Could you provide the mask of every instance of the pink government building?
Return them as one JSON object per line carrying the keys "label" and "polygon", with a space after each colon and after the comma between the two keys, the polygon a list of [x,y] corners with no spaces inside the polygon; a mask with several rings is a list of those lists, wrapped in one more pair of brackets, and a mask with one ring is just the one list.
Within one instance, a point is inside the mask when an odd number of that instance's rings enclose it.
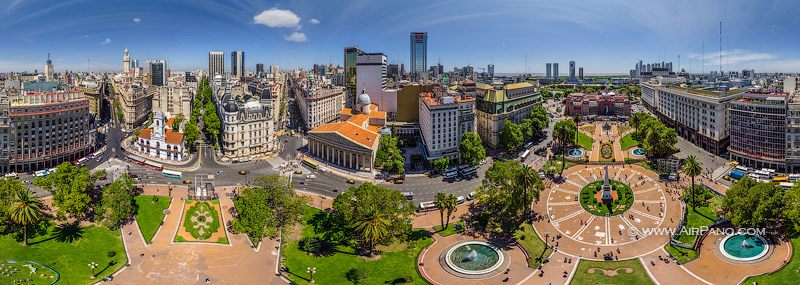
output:
{"label": "pink government building", "polygon": [[573,116],[577,115],[584,116],[589,116],[593,115],[600,116],[630,116],[633,103],[627,95],[614,93],[591,93],[570,93],[565,100],[565,110],[567,116]]}

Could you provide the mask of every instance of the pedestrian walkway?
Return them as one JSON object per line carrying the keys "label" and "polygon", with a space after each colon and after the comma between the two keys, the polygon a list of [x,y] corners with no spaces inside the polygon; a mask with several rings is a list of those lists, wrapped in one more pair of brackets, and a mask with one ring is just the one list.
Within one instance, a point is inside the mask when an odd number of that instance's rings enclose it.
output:
{"label": "pedestrian walkway", "polygon": [[640,257],[641,262],[650,277],[660,284],[685,284],[690,285],[699,284],[711,284],[706,281],[701,279],[686,269],[685,269],[683,265],[679,265],[673,260],[666,261],[669,254],[662,248]]}

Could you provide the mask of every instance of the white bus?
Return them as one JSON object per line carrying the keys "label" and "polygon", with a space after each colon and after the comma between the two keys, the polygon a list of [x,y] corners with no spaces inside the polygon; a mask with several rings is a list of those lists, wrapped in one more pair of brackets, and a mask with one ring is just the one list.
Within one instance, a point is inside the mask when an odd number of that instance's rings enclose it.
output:
{"label": "white bus", "polygon": [[164,169],[163,171],[162,169],[162,176],[168,177],[171,178],[181,179],[182,177],[182,173],[178,171],[176,171]]}
{"label": "white bus", "polygon": [[521,161],[524,161],[530,153],[530,150],[525,150],[521,156]]}
{"label": "white bus", "polygon": [[35,177],[44,177],[50,174],[47,170],[39,170],[41,171],[37,171],[32,175]]}
{"label": "white bus", "polygon": [[17,178],[17,173],[11,172],[13,173],[8,173],[3,176],[5,177],[10,177]]}
{"label": "white bus", "polygon": [[451,179],[455,178],[458,174],[457,170],[453,168],[451,168],[444,172],[443,175],[444,179]]}
{"label": "white bus", "polygon": [[427,201],[429,202],[420,202],[418,207],[418,211],[421,212],[431,211],[436,210],[436,203],[432,201]]}
{"label": "white bus", "polygon": [[800,174],[791,174],[788,176],[788,180],[791,182],[794,182],[798,180],[800,180]]}
{"label": "white bus", "polygon": [[745,173],[746,173],[750,170],[748,169],[750,168],[743,166],[740,165],[735,167],[736,169],[741,171]]}

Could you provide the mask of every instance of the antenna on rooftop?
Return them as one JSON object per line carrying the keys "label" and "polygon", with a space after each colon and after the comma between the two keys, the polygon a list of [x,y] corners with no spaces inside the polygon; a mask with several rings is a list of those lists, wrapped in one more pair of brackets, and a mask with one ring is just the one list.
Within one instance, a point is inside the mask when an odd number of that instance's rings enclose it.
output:
{"label": "antenna on rooftop", "polygon": [[701,59],[702,65],[702,69],[701,69],[702,74],[705,74],[704,67],[705,69],[705,64],[704,47],[704,40],[702,43],[702,55]]}
{"label": "antenna on rooftop", "polygon": [[719,30],[719,46],[720,50],[719,57],[720,75],[721,77],[723,72],[722,69],[722,21],[720,21]]}

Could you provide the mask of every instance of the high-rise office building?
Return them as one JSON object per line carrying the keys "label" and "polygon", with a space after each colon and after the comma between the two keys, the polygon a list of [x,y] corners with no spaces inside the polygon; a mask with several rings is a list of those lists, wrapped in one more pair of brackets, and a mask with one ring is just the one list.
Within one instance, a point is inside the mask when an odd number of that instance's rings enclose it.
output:
{"label": "high-rise office building", "polygon": [[124,75],[129,75],[130,73],[130,57],[129,52],[127,48],[125,48],[123,56],[123,66],[122,71]]}
{"label": "high-rise office building", "polygon": [[410,59],[411,71],[413,78],[418,80],[424,74],[426,74],[427,62],[427,41],[428,37],[426,32],[411,32],[410,35]]}
{"label": "high-rise office building", "polygon": [[244,75],[245,65],[245,55],[243,51],[235,51],[231,53],[231,72],[232,76],[238,78]]}
{"label": "high-rise office building", "polygon": [[344,49],[344,62],[345,84],[348,92],[347,96],[346,105],[347,107],[351,107],[355,100],[350,100],[356,97],[357,92],[356,88],[357,84],[356,80],[357,78],[357,62],[358,56],[365,53],[357,47],[348,47]]}
{"label": "high-rise office building", "polygon": [[546,63],[546,78],[551,78],[552,74],[552,63]]}
{"label": "high-rise office building", "polygon": [[553,63],[553,78],[558,81],[559,77],[558,63]]}
{"label": "high-rise office building", "polygon": [[583,81],[584,77],[583,67],[580,67],[578,71],[578,77],[581,81],[582,79]]}
{"label": "high-rise office building", "polygon": [[487,67],[487,70],[489,77],[494,77],[494,72],[495,66],[493,64],[489,64]]}
{"label": "high-rise office building", "polygon": [[225,72],[224,71],[224,52],[218,52],[210,51],[209,54],[208,65],[209,77],[211,78],[216,75],[220,75],[224,76]]}
{"label": "high-rise office building", "polygon": [[574,79],[576,74],[575,66],[575,62],[574,60],[569,62],[569,77],[570,79]]}
{"label": "high-rise office building", "polygon": [[264,64],[260,63],[256,64],[256,75],[259,76],[263,76],[264,74]]}
{"label": "high-rise office building", "polygon": [[149,62],[151,79],[151,84],[157,86],[165,86],[167,79],[167,73],[166,62],[163,60],[155,60]]}

